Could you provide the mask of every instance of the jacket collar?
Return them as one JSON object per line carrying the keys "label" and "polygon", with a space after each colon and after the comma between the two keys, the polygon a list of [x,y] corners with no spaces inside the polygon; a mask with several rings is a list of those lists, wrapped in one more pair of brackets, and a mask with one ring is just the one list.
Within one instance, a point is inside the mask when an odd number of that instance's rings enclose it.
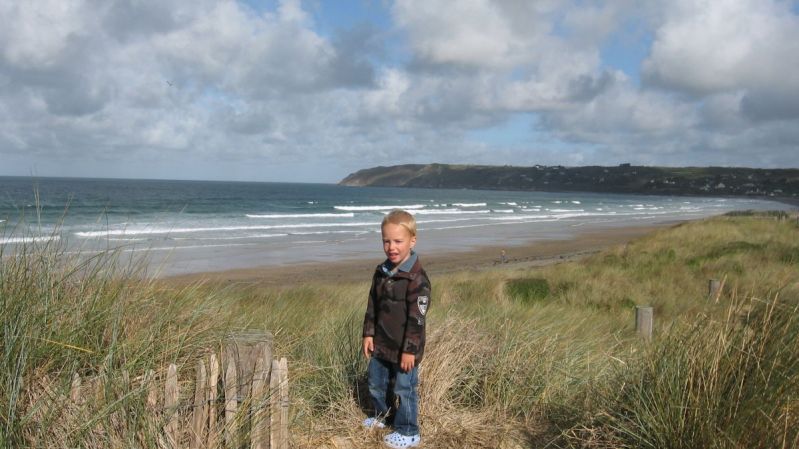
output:
{"label": "jacket collar", "polygon": [[387,260],[378,266],[378,270],[387,276],[400,275],[409,275],[416,270],[413,269],[417,266],[418,258],[417,254],[412,250],[409,258],[398,267],[393,268],[391,262]]}

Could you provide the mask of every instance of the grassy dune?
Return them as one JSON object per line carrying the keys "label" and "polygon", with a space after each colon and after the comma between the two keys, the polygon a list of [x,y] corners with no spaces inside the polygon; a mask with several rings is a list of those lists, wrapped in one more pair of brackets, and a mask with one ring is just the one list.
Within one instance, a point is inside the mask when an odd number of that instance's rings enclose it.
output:
{"label": "grassy dune", "polygon": [[[767,214],[718,217],[677,226],[576,262],[526,269],[504,266],[493,271],[433,276],[433,300],[429,315],[428,349],[421,373],[421,423],[425,447],[752,448],[798,447],[799,443],[799,229],[795,218]],[[289,358],[292,398],[292,446],[302,448],[341,445],[344,440],[353,448],[376,448],[380,436],[358,428],[363,417],[365,362],[360,355],[360,331],[368,283],[229,289],[207,284],[178,289],[156,282],[136,281],[138,271],[111,252],[86,261],[64,254],[58,244],[32,243],[16,256],[4,255],[0,269],[3,344],[0,377],[0,445],[11,447],[164,447],[160,417],[146,413],[141,376],[174,361],[188,373],[201,350],[218,344],[229,329],[267,329],[275,335],[275,353]],[[655,307],[655,339],[647,343],[635,337],[633,311],[639,303]],[[96,380],[91,400],[79,406],[67,400],[74,372]],[[725,280],[718,302],[706,300],[709,278]]]}

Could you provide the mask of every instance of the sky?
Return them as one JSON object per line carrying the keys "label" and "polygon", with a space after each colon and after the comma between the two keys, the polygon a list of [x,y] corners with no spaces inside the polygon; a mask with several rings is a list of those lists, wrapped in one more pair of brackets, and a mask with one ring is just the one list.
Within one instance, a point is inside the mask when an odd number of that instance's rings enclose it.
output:
{"label": "sky", "polygon": [[618,165],[799,167],[799,1],[778,0],[394,0],[244,0],[0,0],[0,175],[306,182],[337,182],[351,172],[378,165],[437,163],[504,165]]}

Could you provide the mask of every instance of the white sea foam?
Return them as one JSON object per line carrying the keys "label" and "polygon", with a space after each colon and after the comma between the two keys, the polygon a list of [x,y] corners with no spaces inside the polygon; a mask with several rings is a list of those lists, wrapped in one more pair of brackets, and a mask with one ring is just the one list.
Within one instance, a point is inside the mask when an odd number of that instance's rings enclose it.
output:
{"label": "white sea foam", "polygon": [[519,205],[515,202],[500,202],[499,204],[507,205],[511,206],[515,206]]}
{"label": "white sea foam", "polygon": [[363,206],[334,206],[334,209],[338,210],[349,211],[380,211],[398,209],[410,210],[421,209],[427,206],[420,204],[414,204],[412,205],[385,205]]}
{"label": "white sea foam", "polygon": [[573,204],[581,204],[581,201],[573,200],[570,202]]}
{"label": "white sea foam", "polygon": [[551,212],[559,213],[572,212],[584,212],[584,210],[582,209],[547,209]]}
{"label": "white sea foam", "polygon": [[60,236],[47,236],[43,237],[10,237],[0,238],[0,245],[5,244],[30,243],[37,242],[57,241],[60,240]]}
{"label": "white sea foam", "polygon": [[511,214],[515,212],[513,209],[495,209],[491,211],[495,213]]}
{"label": "white sea foam", "polygon": [[379,222],[359,222],[355,223],[316,223],[294,224],[279,225],[245,226],[207,227],[189,228],[152,228],[134,229],[130,228],[126,229],[98,231],[76,232],[75,236],[86,238],[111,236],[134,235],[146,235],[177,234],[207,232],[238,231],[251,231],[277,229],[306,228],[345,227],[372,226],[378,226]]}
{"label": "white sea foam", "polygon": [[426,209],[424,210],[414,210],[408,211],[414,215],[456,215],[479,214],[486,214],[492,212],[488,210],[476,210],[466,211],[458,209]]}
{"label": "white sea foam", "polygon": [[454,203],[451,205],[455,206],[460,207],[483,207],[487,206],[487,203]]}
{"label": "white sea foam", "polygon": [[196,241],[208,240],[215,241],[234,240],[251,239],[264,238],[283,237],[289,235],[285,233],[279,233],[277,234],[253,234],[240,236],[218,237],[177,237],[171,238],[171,240],[180,241],[187,241],[185,240]]}
{"label": "white sea foam", "polygon": [[249,218],[316,218],[350,218],[354,217],[354,213],[312,213],[310,214],[245,214]]}
{"label": "white sea foam", "polygon": [[523,221],[533,219],[538,219],[555,218],[556,216],[551,214],[543,215],[532,215],[526,214],[528,215],[508,215],[492,217],[488,218],[488,220],[495,221]]}
{"label": "white sea foam", "polygon": [[257,244],[255,243],[242,243],[238,244],[221,244],[199,245],[175,246],[168,247],[164,247],[132,248],[123,250],[123,252],[132,252],[143,251],[147,252],[158,251],[173,251],[185,249],[207,248],[220,247],[250,246]]}
{"label": "white sea foam", "polygon": [[473,221],[477,218],[450,218],[448,219],[438,219],[420,220],[416,220],[417,224],[422,224],[441,223],[456,222],[469,221]]}
{"label": "white sea foam", "polygon": [[[494,226],[503,225],[507,225],[518,224],[518,221],[510,221],[503,223],[484,223],[470,224],[455,226],[450,226],[439,228],[434,229],[436,230],[445,230],[460,229],[482,227]],[[550,219],[536,219],[538,220],[531,219],[523,222],[526,223],[538,223],[553,222],[558,220]]]}
{"label": "white sea foam", "polygon": [[345,230],[340,231],[311,231],[291,232],[290,235],[317,235],[338,234],[353,234],[357,235],[370,233],[371,231],[346,230]]}

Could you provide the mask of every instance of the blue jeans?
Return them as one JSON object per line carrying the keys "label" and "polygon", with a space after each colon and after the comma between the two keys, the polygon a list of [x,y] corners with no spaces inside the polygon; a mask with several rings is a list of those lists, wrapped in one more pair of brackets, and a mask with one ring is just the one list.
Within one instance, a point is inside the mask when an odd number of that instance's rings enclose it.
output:
{"label": "blue jeans", "polygon": [[406,436],[411,436],[419,434],[419,430],[417,418],[418,412],[418,398],[417,394],[418,376],[418,368],[414,367],[410,372],[403,372],[397,363],[393,363],[372,357],[368,366],[368,385],[373,404],[377,415],[382,416],[388,415],[390,410],[387,400],[387,392],[391,378],[395,377],[394,395],[399,401],[398,407],[395,411],[393,426],[396,432]]}

